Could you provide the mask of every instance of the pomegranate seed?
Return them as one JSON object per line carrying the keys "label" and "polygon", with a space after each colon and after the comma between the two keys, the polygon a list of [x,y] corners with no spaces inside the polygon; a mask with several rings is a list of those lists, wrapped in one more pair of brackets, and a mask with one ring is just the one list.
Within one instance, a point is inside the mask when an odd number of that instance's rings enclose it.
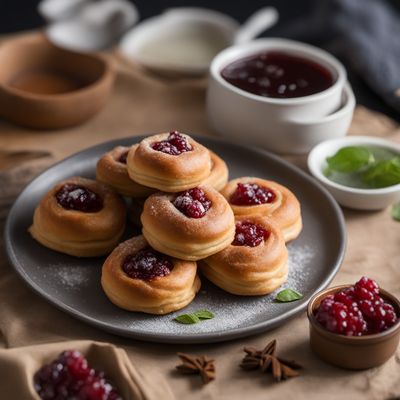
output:
{"label": "pomegranate seed", "polygon": [[230,202],[235,205],[257,205],[261,204],[270,203],[274,201],[276,197],[275,193],[271,189],[264,187],[260,186],[255,183],[238,183],[235,191],[231,197]]}
{"label": "pomegranate seed", "polygon": [[379,287],[375,281],[366,277],[362,277],[356,284],[339,292],[334,295],[329,295],[324,298],[315,312],[315,316],[318,322],[328,330],[335,333],[353,336],[360,336],[366,334],[371,334],[381,332],[387,330],[398,321],[398,317],[392,305],[386,302],[379,294]]}
{"label": "pomegranate seed", "polygon": [[170,132],[168,138],[165,140],[157,142],[154,142],[151,146],[154,150],[162,152],[167,154],[174,155],[179,155],[185,152],[192,151],[193,149],[191,145],[183,135],[176,131],[172,131],[174,132]]}

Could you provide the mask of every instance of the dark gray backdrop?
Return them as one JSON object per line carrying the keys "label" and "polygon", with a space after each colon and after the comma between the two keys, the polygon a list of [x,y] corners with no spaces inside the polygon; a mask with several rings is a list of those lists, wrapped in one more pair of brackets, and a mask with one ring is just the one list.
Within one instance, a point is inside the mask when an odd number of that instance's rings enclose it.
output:
{"label": "dark gray backdrop", "polygon": [[[275,6],[279,10],[281,22],[287,22],[299,17],[306,15],[318,1],[326,1],[324,0],[267,0],[269,1],[255,0],[248,1],[240,0],[221,1],[201,0],[136,0],[134,2],[138,8],[142,19],[159,13],[164,9],[169,7],[184,6],[195,6],[212,8],[229,14],[234,17],[239,21],[243,21],[255,11],[261,7],[269,5]],[[31,29],[39,27],[43,25],[43,21],[36,11],[38,0],[0,0],[0,33],[6,33]],[[364,82],[347,66],[350,80],[355,92],[358,102],[376,110],[383,112],[389,116],[396,119],[400,122],[400,114],[396,112],[388,106],[365,85]],[[381,0],[389,3],[400,12],[400,0]],[[274,36],[281,36],[279,32],[279,26],[268,31],[268,35]]]}

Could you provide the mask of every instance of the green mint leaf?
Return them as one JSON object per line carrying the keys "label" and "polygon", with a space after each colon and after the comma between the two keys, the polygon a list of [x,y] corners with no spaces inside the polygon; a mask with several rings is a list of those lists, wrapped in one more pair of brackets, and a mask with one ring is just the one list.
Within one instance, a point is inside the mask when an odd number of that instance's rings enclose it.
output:
{"label": "green mint leaf", "polygon": [[397,203],[392,206],[391,212],[391,215],[393,219],[400,222],[400,202]]}
{"label": "green mint leaf", "polygon": [[303,296],[302,294],[294,290],[290,289],[284,289],[277,294],[275,300],[279,302],[289,302],[298,300],[302,298]]}
{"label": "green mint leaf", "polygon": [[211,312],[207,310],[199,310],[191,314],[184,314],[177,316],[174,320],[182,324],[194,324],[199,322],[202,320],[213,319],[215,315]]}
{"label": "green mint leaf", "polygon": [[345,147],[336,152],[333,156],[327,157],[326,161],[330,170],[342,173],[351,173],[356,172],[367,166],[374,161],[374,157],[370,150],[364,147],[350,146],[349,147]]}
{"label": "green mint leaf", "polygon": [[214,314],[211,312],[207,310],[201,310],[197,311],[193,314],[196,316],[201,320],[212,319],[214,318]]}
{"label": "green mint leaf", "polygon": [[194,324],[200,322],[200,319],[194,314],[182,314],[173,319],[182,324]]}
{"label": "green mint leaf", "polygon": [[389,160],[380,161],[371,166],[368,170],[363,173],[362,178],[363,182],[372,188],[381,188],[390,186],[395,185],[400,183],[400,156],[397,156]]}

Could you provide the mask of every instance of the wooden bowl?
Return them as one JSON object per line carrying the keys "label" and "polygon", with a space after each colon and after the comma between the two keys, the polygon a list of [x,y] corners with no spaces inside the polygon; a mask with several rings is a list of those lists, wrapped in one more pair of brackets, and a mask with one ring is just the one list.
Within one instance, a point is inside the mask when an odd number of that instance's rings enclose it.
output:
{"label": "wooden bowl", "polygon": [[109,61],[103,56],[96,54],[82,54],[55,47],[41,33],[9,40],[0,46],[0,116],[9,121],[29,128],[40,129],[56,129],[68,127],[80,124],[95,115],[105,103],[112,89],[115,73]]}
{"label": "wooden bowl", "polygon": [[[352,285],[342,285],[323,290],[315,295],[310,301],[308,305],[307,313],[310,325],[310,344],[312,349],[320,358],[329,363],[347,369],[365,369],[379,366],[384,363],[395,353],[399,343],[400,335],[400,319],[389,329],[380,333],[363,335],[358,337],[354,336],[346,336],[330,332],[321,326],[317,321],[314,315],[315,310],[327,295],[336,293]],[[380,288],[380,296],[386,301],[393,305],[398,316],[400,316],[400,302],[395,296]]]}

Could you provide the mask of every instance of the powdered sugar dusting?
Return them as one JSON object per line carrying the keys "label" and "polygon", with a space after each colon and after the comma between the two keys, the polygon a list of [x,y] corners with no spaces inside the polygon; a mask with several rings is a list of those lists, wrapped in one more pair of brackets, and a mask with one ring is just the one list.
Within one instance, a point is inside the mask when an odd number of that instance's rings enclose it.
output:
{"label": "powdered sugar dusting", "polygon": [[[164,316],[149,316],[142,314],[134,314],[130,328],[144,332],[156,332],[162,334],[178,335],[180,333],[202,333],[223,332],[230,329],[244,327],[259,322],[262,314],[269,318],[277,317],[291,305],[274,302],[275,294],[284,288],[292,288],[303,293],[313,268],[314,249],[307,245],[294,244],[289,246],[289,274],[287,282],[280,288],[270,295],[253,297],[247,297],[231,295],[214,286],[202,276],[202,289],[193,302],[183,310]],[[207,309],[215,313],[215,318],[192,325],[181,325],[173,319],[180,314],[193,312],[201,309]]]}
{"label": "powdered sugar dusting", "polygon": [[63,287],[67,289],[79,289],[83,286],[87,286],[90,282],[90,272],[87,267],[84,268],[80,266],[65,266],[56,265],[49,267],[53,276],[53,279],[57,282]]}

